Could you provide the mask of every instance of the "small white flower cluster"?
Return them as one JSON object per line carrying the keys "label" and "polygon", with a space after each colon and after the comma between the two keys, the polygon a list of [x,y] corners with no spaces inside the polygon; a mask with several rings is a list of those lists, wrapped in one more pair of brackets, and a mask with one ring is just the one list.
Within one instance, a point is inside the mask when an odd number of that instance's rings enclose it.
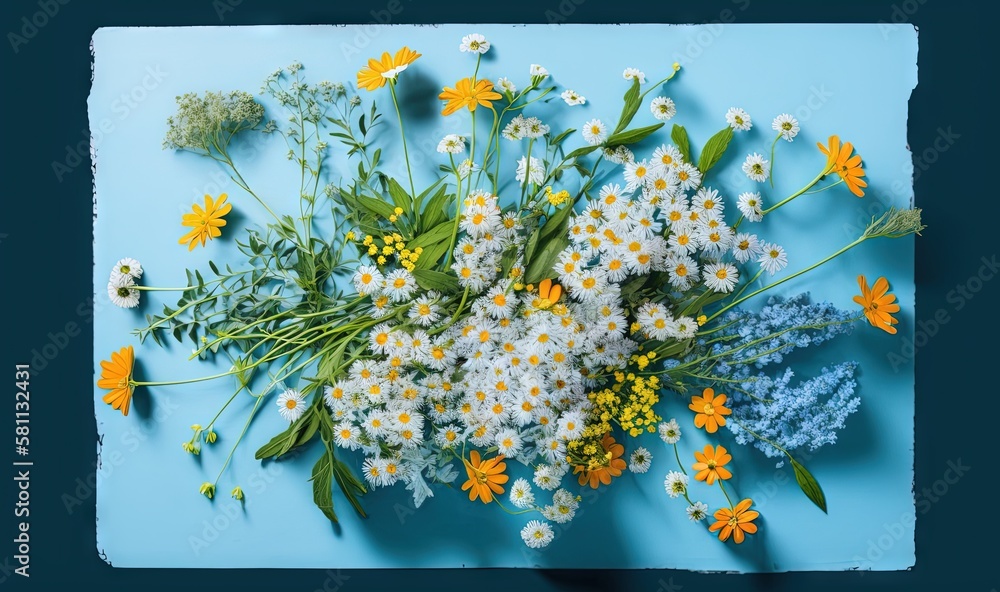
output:
{"label": "small white flower cluster", "polygon": [[[627,328],[620,292],[621,283],[628,278],[666,271],[670,287],[682,293],[701,283],[713,291],[724,293],[733,291],[741,276],[737,266],[754,258],[766,270],[774,274],[787,264],[787,256],[780,246],[763,243],[754,234],[738,233],[725,222],[724,200],[717,190],[701,185],[702,177],[698,169],[686,161],[675,146],[661,145],[648,159],[638,160],[633,157],[624,164],[624,188],[618,184],[607,184],[569,224],[570,245],[562,252],[554,269],[572,297],[584,303],[600,302],[606,331],[624,333]],[[665,304],[647,303],[636,308],[635,316],[645,337],[658,340],[693,338],[698,324],[690,317],[674,315]],[[745,193],[739,197],[738,210],[750,221],[759,221],[763,215],[760,193]]]}
{"label": "small white flower cluster", "polygon": [[520,114],[516,116],[506,125],[501,134],[506,139],[512,141],[518,141],[524,139],[536,139],[541,137],[550,132],[550,126],[544,124],[538,117],[525,117]]}
{"label": "small white flower cluster", "polygon": [[136,280],[142,277],[143,270],[140,263],[132,258],[123,258],[116,263],[111,272],[107,286],[107,291],[112,304],[122,308],[135,308],[140,303],[140,293],[136,287]]}

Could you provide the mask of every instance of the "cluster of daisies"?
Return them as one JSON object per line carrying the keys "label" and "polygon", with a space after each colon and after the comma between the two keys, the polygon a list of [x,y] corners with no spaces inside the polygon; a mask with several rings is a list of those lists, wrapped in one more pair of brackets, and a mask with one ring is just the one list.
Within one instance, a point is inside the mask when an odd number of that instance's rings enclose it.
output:
{"label": "cluster of daisies", "polygon": [[[584,278],[574,300],[562,299],[559,286],[545,281],[535,290],[516,282],[523,270],[515,267],[502,274],[501,254],[510,248],[523,256],[527,232],[516,212],[503,213],[496,196],[481,190],[471,192],[463,201],[459,226],[462,236],[453,250],[451,267],[462,289],[471,296],[466,317],[453,319],[454,300],[433,291],[419,290],[411,272],[401,268],[384,274],[375,266],[359,266],[352,280],[359,294],[370,296],[387,319],[370,329],[367,356],[352,363],[346,376],[325,388],[324,399],[335,423],[334,436],[337,447],[363,451],[363,476],[373,488],[404,483],[418,504],[431,494],[427,481],[452,481],[458,473],[445,468],[454,461],[463,464],[466,448],[494,449],[498,454],[533,468],[532,482],[520,478],[513,483],[509,497],[515,508],[537,510],[548,522],[565,523],[574,517],[579,500],[560,486],[569,469],[565,445],[582,434],[589,392],[596,384],[582,369],[624,367],[636,346],[624,330],[627,323],[620,304],[607,297],[585,298]],[[542,546],[552,539],[544,521],[526,526],[528,546]],[[300,400],[285,392],[278,405],[285,418],[294,420],[288,405],[300,416],[305,410]],[[553,494],[551,504],[537,504],[531,485]],[[615,321],[622,330],[608,330]]]}
{"label": "cluster of daisies", "polygon": [[111,270],[107,286],[107,292],[112,304],[122,308],[136,308],[140,301],[140,291],[135,281],[142,277],[143,270],[139,261],[128,257],[120,259]]}
{"label": "cluster of daisies", "polygon": [[[570,244],[560,255],[554,270],[573,298],[584,302],[599,301],[605,314],[604,331],[624,334],[628,330],[627,315],[621,304],[620,285],[629,278],[656,272],[666,272],[671,287],[679,293],[702,285],[718,293],[732,292],[740,279],[741,268],[750,263],[773,275],[787,265],[787,255],[781,246],[763,240],[755,234],[740,231],[739,224],[761,220],[764,212],[760,192],[746,192],[739,195],[736,205],[742,219],[731,226],[725,219],[725,199],[716,189],[701,185],[702,175],[673,145],[661,145],[646,159],[638,160],[630,153],[624,156],[623,183],[609,183],[571,220],[569,232]],[[658,340],[692,338],[698,329],[696,319],[674,315],[665,302],[646,302],[632,312],[646,338]]]}

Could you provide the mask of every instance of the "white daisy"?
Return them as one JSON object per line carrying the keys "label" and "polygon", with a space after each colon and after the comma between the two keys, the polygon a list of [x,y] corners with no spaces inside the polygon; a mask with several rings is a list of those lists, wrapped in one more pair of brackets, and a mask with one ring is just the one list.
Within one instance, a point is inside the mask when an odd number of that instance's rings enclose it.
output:
{"label": "white daisy", "polygon": [[549,76],[549,71],[541,65],[537,64],[531,64],[529,69],[529,73],[532,78],[538,78],[543,79]]}
{"label": "white daisy", "polygon": [[707,213],[712,212],[720,214],[724,211],[724,204],[722,198],[717,190],[706,186],[699,189],[692,199],[692,207]]}
{"label": "white daisy", "polygon": [[384,354],[393,346],[391,337],[392,331],[392,326],[388,323],[381,323],[374,326],[369,333],[369,348],[373,353],[380,354]]}
{"label": "white daisy", "polygon": [[666,168],[675,168],[683,163],[683,156],[679,150],[674,145],[662,145],[653,152],[652,161],[655,166]]}
{"label": "white daisy", "polygon": [[644,185],[645,181],[650,175],[650,167],[646,160],[636,162],[630,162],[625,165],[624,177],[626,182],[626,191],[633,191]]}
{"label": "white daisy", "polygon": [[682,473],[674,471],[670,471],[666,476],[664,483],[665,490],[671,498],[676,498],[682,494],[686,493],[689,480],[688,476]]}
{"label": "white daisy", "polygon": [[668,325],[672,337],[679,340],[684,340],[693,338],[697,332],[698,326],[696,320],[690,317],[684,316],[672,320]]}
{"label": "white daisy", "polygon": [[636,68],[629,67],[624,70],[623,74],[623,78],[626,80],[638,79],[641,84],[644,84],[646,81],[645,74],[641,71]]}
{"label": "white daisy", "polygon": [[521,537],[524,542],[529,548],[536,549],[545,547],[550,544],[554,537],[554,533],[551,527],[548,523],[537,520],[530,520],[521,531]]}
{"label": "white daisy", "polygon": [[687,507],[686,512],[691,521],[700,521],[705,519],[708,515],[709,508],[705,503],[698,501]]}
{"label": "white daisy", "polygon": [[517,92],[516,85],[512,81],[505,77],[502,77],[497,79],[495,86],[505,92],[513,94]]}
{"label": "white daisy", "polygon": [[522,445],[522,440],[519,434],[516,430],[508,428],[498,432],[495,438],[495,443],[498,448],[498,452],[502,455],[509,458],[514,457],[521,451]]}
{"label": "white daisy", "polygon": [[461,429],[457,425],[451,424],[439,429],[436,433],[434,438],[436,445],[443,449],[449,448],[461,443],[462,435]]}
{"label": "white daisy", "polygon": [[760,192],[744,192],[739,195],[737,206],[742,215],[750,222],[757,222],[761,221],[763,217],[762,198]]}
{"label": "white daisy", "polygon": [[336,444],[340,447],[345,448],[350,450],[354,450],[360,446],[359,437],[360,439],[360,429],[351,422],[342,422],[334,427],[334,433]]}
{"label": "white daisy", "polygon": [[734,258],[740,263],[744,263],[756,256],[760,253],[760,246],[758,238],[755,234],[743,233],[739,233],[734,238],[732,244],[732,250]]}
{"label": "white daisy", "polygon": [[516,294],[507,292],[507,286],[502,283],[493,286],[485,295],[485,300],[481,299],[487,313],[494,318],[501,319],[509,318],[515,309],[517,302]]}
{"label": "white daisy", "polygon": [[755,152],[748,155],[742,166],[744,172],[752,181],[762,182],[766,181],[769,175],[769,161],[764,158],[761,154]]}
{"label": "white daisy", "polygon": [[437,294],[428,293],[420,296],[415,300],[408,312],[408,318],[422,326],[427,327],[438,321],[441,317],[441,308],[437,303]]}
{"label": "white daisy", "polygon": [[507,124],[501,134],[504,138],[511,141],[515,141],[523,139],[525,136],[525,118],[519,114],[510,121]]}
{"label": "white daisy", "polygon": [[534,503],[535,499],[529,482],[523,478],[518,478],[511,487],[509,496],[511,503],[520,509],[526,509],[531,507]]}
{"label": "white daisy", "polygon": [[456,134],[448,134],[440,141],[437,147],[437,152],[442,153],[457,154],[463,152],[465,149],[465,139],[463,136]]}
{"label": "white daisy", "polygon": [[604,142],[607,136],[607,130],[605,124],[598,119],[593,119],[585,123],[582,132],[583,136],[586,142],[590,145],[598,145]]}
{"label": "white daisy", "polygon": [[673,100],[664,96],[658,96],[651,101],[650,108],[652,113],[657,120],[665,121],[671,119],[676,113],[676,107]]}
{"label": "white daisy", "polygon": [[652,456],[649,450],[644,447],[639,447],[632,452],[630,456],[630,461],[628,467],[631,472],[636,473],[643,473],[647,472],[651,464]]}
{"label": "white daisy", "polygon": [[784,113],[776,117],[772,123],[772,130],[779,132],[780,137],[791,143],[800,130],[799,121],[790,114]]}
{"label": "white daisy", "polygon": [[702,174],[694,165],[687,163],[681,163],[675,169],[677,177],[680,182],[680,188],[685,191],[691,190],[699,186],[702,180]]}
{"label": "white daisy", "polygon": [[610,162],[617,164],[622,164],[629,163],[634,161],[634,155],[632,151],[624,145],[622,145],[615,147],[606,147],[602,149],[604,158]]}
{"label": "white daisy", "polygon": [[112,277],[107,286],[108,295],[114,305],[123,308],[134,308],[139,305],[140,297],[140,291],[134,287],[135,283],[132,275],[121,275],[116,278]]}
{"label": "white daisy", "polygon": [[463,37],[460,46],[460,51],[473,53],[484,54],[490,49],[490,43],[482,34],[474,33]]}
{"label": "white daisy", "polygon": [[749,131],[752,126],[751,118],[747,112],[741,108],[733,107],[728,110],[725,115],[725,118],[730,127],[734,130],[739,131]]}
{"label": "white daisy", "polygon": [[549,465],[541,464],[536,467],[533,478],[534,484],[544,490],[550,491],[558,488],[561,481],[561,475]]}
{"label": "white daisy", "polygon": [[562,93],[561,92],[561,97],[567,105],[571,106],[582,105],[586,103],[586,98],[572,90],[568,89]]}
{"label": "white daisy", "polygon": [[387,276],[385,282],[385,286],[386,294],[395,302],[403,302],[407,300],[417,287],[414,277],[406,269],[396,269]]}
{"label": "white daisy", "polygon": [[668,444],[675,444],[681,439],[681,430],[675,418],[671,418],[668,422],[661,422],[658,427],[658,432],[661,439]]}
{"label": "white daisy", "polygon": [[125,257],[119,260],[115,265],[111,273],[111,277],[115,277],[118,275],[129,276],[136,279],[140,278],[143,272],[140,262],[132,258]]}
{"label": "white daisy", "polygon": [[781,246],[771,243],[767,243],[761,246],[761,254],[758,261],[763,269],[767,271],[773,276],[779,271],[787,266],[788,261],[786,252]]}
{"label": "white daisy", "polygon": [[682,291],[689,289],[694,282],[698,281],[699,275],[699,270],[697,262],[692,258],[687,255],[679,255],[672,258],[668,263],[669,283],[675,288]]}
{"label": "white daisy", "polygon": [[380,293],[384,284],[384,277],[379,270],[375,266],[367,265],[362,265],[357,268],[352,279],[355,288],[359,295],[365,296]]}
{"label": "white daisy", "polygon": [[459,165],[457,171],[459,178],[463,179],[467,178],[470,173],[478,169],[476,163],[471,159],[464,159]]}
{"label": "white daisy", "polygon": [[285,390],[278,398],[276,402],[278,406],[280,415],[286,420],[293,423],[305,413],[307,406],[301,393],[294,389]]}
{"label": "white daisy", "polygon": [[386,478],[386,465],[385,460],[379,457],[367,457],[363,463],[362,471],[365,478],[372,486],[382,486]]}
{"label": "white daisy", "polygon": [[739,275],[736,267],[731,264],[722,262],[707,264],[703,272],[703,277],[705,285],[716,292],[727,293],[732,291],[739,279]]}
{"label": "white daisy", "polygon": [[541,184],[544,178],[544,171],[540,160],[534,157],[530,157],[530,165],[527,157],[522,157],[517,161],[516,179],[523,186],[527,180],[533,184],[537,185]]}
{"label": "white daisy", "polygon": [[528,138],[539,138],[550,132],[550,126],[543,123],[538,117],[529,117],[524,119],[525,131],[524,135]]}

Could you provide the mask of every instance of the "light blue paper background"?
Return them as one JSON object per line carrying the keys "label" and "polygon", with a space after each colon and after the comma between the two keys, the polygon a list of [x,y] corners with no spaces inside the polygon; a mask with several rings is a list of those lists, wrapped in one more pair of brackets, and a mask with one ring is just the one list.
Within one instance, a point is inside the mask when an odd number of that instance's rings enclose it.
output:
{"label": "light blue paper background", "polygon": [[[761,225],[759,231],[788,248],[791,270],[802,268],[854,239],[872,214],[910,203],[912,166],[906,142],[907,100],[916,83],[917,33],[908,25],[566,26],[450,25],[377,27],[238,27],[101,29],[94,35],[95,71],[89,110],[97,157],[95,245],[95,368],[113,349],[136,344],[140,380],[166,380],[213,374],[226,366],[187,361],[190,345],[140,345],[130,332],[177,294],[144,294],[144,307],[132,312],[111,307],[105,292],[108,270],[120,256],[136,257],[146,269],[143,285],[184,285],[184,267],[206,269],[208,260],[237,263],[233,239],[241,228],[264,221],[262,210],[209,160],[159,148],[176,95],[191,91],[243,89],[256,92],[265,75],[299,59],[309,80],[350,81],[367,58],[406,44],[424,54],[399,80],[415,168],[432,172],[441,159],[433,148],[444,133],[469,133],[469,115],[441,118],[437,91],[472,72],[474,58],[457,51],[462,34],[481,32],[493,43],[479,76],[508,76],[523,88],[532,62],[546,66],[557,84],[587,96],[586,106],[536,105],[526,110],[561,129],[597,117],[612,125],[620,113],[624,67],[635,66],[657,81],[678,60],[685,68],[660,94],[672,97],[696,148],[722,126],[727,107],[742,106],[754,117],[754,131],[739,135],[708,183],[722,189],[734,209],[735,194],[755,187],[738,169],[745,153],[770,149],[772,117],[784,111],[797,115],[804,129],[794,144],[778,144],[776,189],[762,188],[770,204],[811,180],[823,160],[814,146],[833,132],[854,143],[864,157],[871,187],[862,201],[843,188],[801,198]],[[662,476],[676,467],[673,457],[656,437],[642,438],[655,457],[649,474],[623,476],[611,489],[585,490],[580,514],[546,550],[529,551],[517,536],[527,517],[511,517],[443,487],[416,512],[401,487],[373,492],[362,499],[371,517],[362,521],[337,492],[334,499],[342,524],[334,529],[313,505],[308,477],[317,449],[311,448],[292,461],[260,464],[252,453],[284,426],[270,400],[237,452],[212,503],[197,493],[200,482],[213,480],[251,405],[242,398],[218,421],[219,441],[194,458],[180,450],[192,423],[206,424],[232,391],[226,381],[147,389],[137,393],[133,411],[126,419],[99,400],[104,392],[94,388],[101,457],[97,504],[97,549],[116,567],[455,567],[668,568],[747,571],[903,569],[913,565],[913,363],[892,367],[886,357],[913,335],[913,242],[908,240],[870,242],[807,277],[776,290],[785,295],[806,291],[850,309],[859,273],[888,276],[904,310],[896,337],[861,325],[854,334],[793,359],[802,377],[830,362],[858,359],[862,404],[835,447],[822,448],[806,463],[827,492],[829,515],[822,514],[797,490],[789,467],[779,469],[755,450],[736,446],[734,490],[754,499],[762,514],[760,533],[740,546],[721,544],[701,526],[687,521],[683,502],[666,497]],[[237,150],[245,177],[278,210],[292,211],[299,174],[279,136]],[[179,244],[181,214],[206,193],[228,192],[236,212],[223,238],[191,253]],[[391,173],[404,174],[387,89],[372,94],[389,117],[380,139]],[[705,442],[680,398],[667,398],[667,417],[676,415],[686,431],[680,447],[686,463]],[[723,503],[718,490],[698,484],[691,493],[714,508]],[[237,482],[247,493],[245,508],[228,497]],[[633,125],[654,124],[646,100]],[[568,146],[583,144],[577,132]],[[271,117],[281,113],[265,101]]]}

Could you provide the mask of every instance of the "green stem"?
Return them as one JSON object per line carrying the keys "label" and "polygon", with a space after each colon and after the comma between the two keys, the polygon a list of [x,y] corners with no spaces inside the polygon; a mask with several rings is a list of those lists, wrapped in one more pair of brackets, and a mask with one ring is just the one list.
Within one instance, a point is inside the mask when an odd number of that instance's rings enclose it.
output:
{"label": "green stem", "polygon": [[390,80],[389,85],[392,98],[399,122],[400,132],[404,153],[411,191],[411,197],[416,198],[415,186],[412,175],[412,171],[409,159],[403,120],[399,107],[395,90],[395,80]]}
{"label": "green stem", "polygon": [[780,132],[775,138],[772,144],[770,153],[769,170],[769,176],[770,184],[773,189],[774,183],[773,171],[775,159],[775,148],[778,141],[781,137]]}
{"label": "green stem", "polygon": [[456,178],[456,210],[453,230],[452,235],[444,264],[444,270],[447,270],[453,258],[453,252],[457,241],[457,237],[459,233],[459,226],[460,222],[462,205],[463,201],[461,193],[461,178],[457,167],[456,167],[453,155],[449,154],[449,158]]}
{"label": "green stem", "polygon": [[780,202],[769,208],[763,210],[763,214],[765,215],[798,197],[810,189],[832,170],[828,167],[824,167],[824,169],[811,181],[805,186]]}
{"label": "green stem", "polygon": [[707,321],[713,320],[723,313],[747,300],[772,288],[782,284],[808,272],[830,261],[851,249],[864,242],[869,237],[861,237],[842,248],[835,253],[812,265],[804,269],[761,288],[745,296],[735,300],[712,315]]}
{"label": "green stem", "polygon": [[719,479],[718,482],[721,489],[729,504],[731,509],[736,509],[730,498],[728,493],[727,493],[723,483],[724,483],[722,479]]}
{"label": "green stem", "polygon": [[249,426],[257,411],[261,402],[263,401],[264,397],[256,397],[256,400],[252,409],[235,444],[234,444],[215,481],[215,485],[217,486],[219,480],[231,461],[232,458],[235,452],[245,435],[249,427]]}
{"label": "green stem", "polygon": [[680,458],[677,444],[675,442],[673,446],[674,451],[676,460],[680,469],[684,475],[688,475],[687,474],[686,470]]}

